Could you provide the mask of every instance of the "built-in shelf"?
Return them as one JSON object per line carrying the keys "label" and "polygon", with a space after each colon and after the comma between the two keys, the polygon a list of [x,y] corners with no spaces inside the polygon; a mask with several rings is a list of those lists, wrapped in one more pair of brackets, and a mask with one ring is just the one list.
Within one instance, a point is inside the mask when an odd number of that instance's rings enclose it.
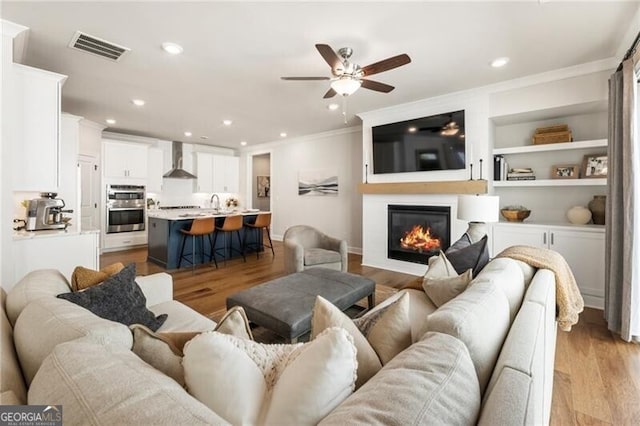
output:
{"label": "built-in shelf", "polygon": [[554,186],[606,186],[607,182],[606,178],[592,178],[588,179],[544,179],[530,180],[508,181],[493,181],[493,187],[531,187]]}
{"label": "built-in shelf", "polygon": [[372,183],[360,183],[358,188],[360,193],[365,194],[476,194],[487,193],[488,184],[486,180],[466,180],[462,181],[441,181],[419,182]]}
{"label": "built-in shelf", "polygon": [[598,139],[596,140],[592,140],[560,143],[556,143],[537,145],[530,145],[517,147],[499,148],[493,150],[493,155],[518,154],[544,152],[564,150],[586,149],[593,148],[607,148],[607,139]]}

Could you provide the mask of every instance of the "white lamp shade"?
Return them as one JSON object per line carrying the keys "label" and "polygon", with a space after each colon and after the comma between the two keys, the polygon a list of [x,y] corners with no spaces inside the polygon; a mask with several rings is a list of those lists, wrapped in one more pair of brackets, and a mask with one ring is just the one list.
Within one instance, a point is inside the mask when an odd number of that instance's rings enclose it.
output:
{"label": "white lamp shade", "polygon": [[459,195],[457,202],[457,219],[464,220],[470,222],[483,222],[487,223],[492,222],[498,222],[499,218],[499,196],[477,195]]}
{"label": "white lamp shade", "polygon": [[348,77],[341,77],[331,83],[331,87],[336,93],[340,95],[347,96],[352,94],[357,91],[361,84],[361,82],[352,78]]}

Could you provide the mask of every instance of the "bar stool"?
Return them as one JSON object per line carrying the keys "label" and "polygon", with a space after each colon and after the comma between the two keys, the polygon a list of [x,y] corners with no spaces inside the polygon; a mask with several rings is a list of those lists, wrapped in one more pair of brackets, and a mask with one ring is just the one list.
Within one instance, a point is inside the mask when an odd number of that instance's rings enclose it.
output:
{"label": "bar stool", "polygon": [[235,230],[240,246],[240,250],[235,250],[241,254],[246,263],[246,256],[245,258],[243,243],[240,236],[240,231],[243,227],[243,216],[239,215],[231,215],[225,217],[223,224],[221,227],[216,226],[215,231],[216,229],[213,242],[213,247],[215,247],[217,239],[219,233],[222,233],[224,238],[224,247],[220,249],[216,249],[213,251],[224,250],[224,258],[225,264],[228,257],[230,257],[231,251],[234,250],[232,246],[232,236],[230,241],[227,241],[227,235],[230,234],[232,235]]}
{"label": "bar stool", "polygon": [[196,246],[195,241],[197,236],[201,238],[201,248],[203,260],[205,255],[204,248],[204,236],[207,235],[209,240],[211,249],[210,254],[209,261],[213,260],[216,268],[218,268],[213,247],[214,247],[211,236],[215,230],[215,222],[213,217],[210,218],[194,219],[189,230],[184,229],[180,229],[180,231],[183,235],[183,240],[178,265],[179,269],[183,259],[190,261],[184,255],[185,244],[188,237],[192,237],[192,245],[191,262],[193,270],[195,273],[196,257],[195,259],[196,251]]}
{"label": "bar stool", "polygon": [[[274,257],[275,255],[271,238],[270,233],[271,213],[261,213],[258,214],[254,223],[246,223],[245,226],[246,228],[244,236],[244,248],[246,249],[248,246],[255,245],[256,254],[259,260],[260,247],[260,243],[270,248]],[[260,241],[261,231],[263,229],[265,229],[267,234],[270,245],[265,245],[263,241]],[[255,243],[251,243],[247,244],[246,240],[250,230],[255,232],[256,237],[255,239]]]}

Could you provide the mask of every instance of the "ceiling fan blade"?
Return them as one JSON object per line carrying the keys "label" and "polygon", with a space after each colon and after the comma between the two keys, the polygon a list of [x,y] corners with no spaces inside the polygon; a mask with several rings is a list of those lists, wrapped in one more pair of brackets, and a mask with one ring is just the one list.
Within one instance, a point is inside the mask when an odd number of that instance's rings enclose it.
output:
{"label": "ceiling fan blade", "polygon": [[282,80],[295,81],[315,81],[326,80],[330,80],[330,78],[328,77],[281,77]]}
{"label": "ceiling fan blade", "polygon": [[362,68],[363,75],[367,76],[379,73],[393,69],[407,64],[411,62],[410,57],[406,54],[401,54],[396,56],[371,64]]}
{"label": "ceiling fan blade", "polygon": [[323,58],[331,68],[334,71],[338,66],[342,65],[342,60],[330,46],[325,44],[316,44],[315,46]]}
{"label": "ceiling fan blade", "polygon": [[330,88],[325,94],[323,97],[325,99],[333,97],[338,93],[333,90],[335,89]]}
{"label": "ceiling fan blade", "polygon": [[389,93],[390,91],[394,90],[394,86],[393,86],[375,81],[365,79],[361,79],[361,87],[372,90],[385,93]]}

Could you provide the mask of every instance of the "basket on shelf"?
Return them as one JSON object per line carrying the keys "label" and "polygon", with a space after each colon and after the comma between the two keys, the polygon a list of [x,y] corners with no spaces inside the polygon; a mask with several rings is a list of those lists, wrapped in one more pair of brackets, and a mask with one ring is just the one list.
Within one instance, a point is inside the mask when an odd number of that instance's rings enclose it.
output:
{"label": "basket on shelf", "polygon": [[530,215],[531,211],[527,209],[520,209],[504,208],[500,210],[502,215],[507,221],[512,222],[521,222],[525,220]]}
{"label": "basket on shelf", "polygon": [[537,128],[532,138],[533,144],[545,144],[556,143],[571,142],[573,139],[571,130],[569,130],[568,125],[555,125],[550,127]]}

